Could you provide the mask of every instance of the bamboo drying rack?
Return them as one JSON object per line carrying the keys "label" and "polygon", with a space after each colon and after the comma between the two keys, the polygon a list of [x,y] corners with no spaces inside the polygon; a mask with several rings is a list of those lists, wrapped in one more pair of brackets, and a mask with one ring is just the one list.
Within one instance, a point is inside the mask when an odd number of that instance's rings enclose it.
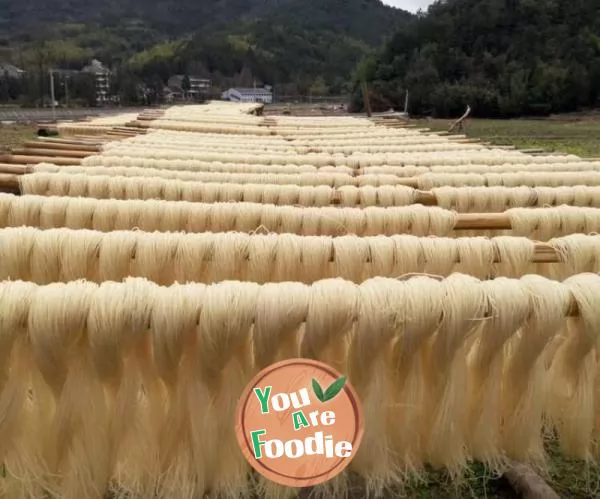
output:
{"label": "bamboo drying rack", "polygon": [[[31,173],[30,165],[42,163],[50,163],[60,166],[79,166],[83,158],[99,153],[104,143],[146,133],[150,122],[164,116],[164,110],[146,110],[138,115],[137,119],[122,126],[107,126],[105,135],[80,135],[68,138],[41,138],[36,141],[26,141],[21,148],[14,149],[11,154],[0,155],[0,191],[19,194],[19,176]],[[505,213],[470,213],[468,214],[459,214],[455,230],[512,230],[510,218]],[[450,137],[447,132],[433,132],[428,128],[419,128],[414,125],[375,118],[371,120],[378,125],[395,128],[408,128],[418,131]],[[415,203],[434,207],[438,202],[431,191],[417,191]],[[399,185],[418,188],[418,177],[399,178]],[[452,140],[471,142],[478,142],[478,139],[469,139],[463,135],[455,135]],[[334,193],[331,205],[340,205],[340,193]],[[550,262],[557,261],[556,257],[546,256]],[[360,174],[361,169],[357,169],[356,174]]]}
{"label": "bamboo drying rack", "polygon": [[[468,230],[512,230],[512,225],[509,216],[504,213],[461,213],[457,215],[457,222],[454,228],[455,231]],[[19,175],[15,174],[0,174],[0,191],[9,193],[20,194],[19,181]],[[431,200],[433,194],[428,192],[423,191],[422,195],[424,200]]]}
{"label": "bamboo drying rack", "polygon": [[[47,162],[62,166],[79,165],[82,157],[100,152],[102,144],[108,141],[122,139],[146,133],[149,127],[148,122],[164,117],[164,110],[146,110],[139,114],[136,121],[123,127],[107,127],[103,134],[91,134],[92,140],[84,134],[70,134],[73,139],[69,141],[65,139],[47,139],[43,141],[43,147],[39,147],[37,142],[26,142],[23,154],[19,154],[18,148],[13,155],[0,157],[0,163],[8,163],[0,166],[0,171],[4,172],[0,177],[0,190],[11,189],[18,193],[19,180],[17,176],[28,173],[26,165]],[[504,214],[467,214],[459,215],[456,230],[506,230],[511,229],[510,219]],[[560,262],[560,257],[551,246],[541,243],[536,243],[533,261],[543,263]],[[516,472],[519,465],[513,464],[513,469],[505,475],[514,488],[518,481],[518,487],[531,488],[530,480],[525,477],[529,470]],[[403,122],[372,118],[376,125],[392,128],[415,128],[415,126]],[[426,192],[419,192],[417,196],[422,204],[436,204],[435,196]],[[579,312],[576,302],[573,298],[567,315],[578,316]],[[450,140],[463,141],[470,144],[480,140],[454,137]],[[543,154],[538,150],[523,150],[522,152],[532,154]],[[267,117],[264,122],[268,126],[277,124]],[[497,149],[516,149],[512,146],[493,146]],[[554,497],[551,489],[546,486],[545,494]],[[432,134],[436,133],[451,138],[447,132],[428,132]],[[262,115],[263,108],[253,111],[253,114]],[[493,316],[493,310],[488,310],[486,315]],[[54,151],[51,155],[43,154],[48,151]],[[491,145],[483,141],[482,145]],[[498,254],[494,261],[498,261]]]}

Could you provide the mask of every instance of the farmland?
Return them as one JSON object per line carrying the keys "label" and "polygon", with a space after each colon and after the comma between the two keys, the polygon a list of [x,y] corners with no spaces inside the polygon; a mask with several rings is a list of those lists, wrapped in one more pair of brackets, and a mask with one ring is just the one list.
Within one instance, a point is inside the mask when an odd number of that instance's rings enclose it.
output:
{"label": "farmland", "polygon": [[[463,132],[470,137],[478,138],[499,145],[512,145],[522,149],[542,149],[549,152],[560,152],[578,155],[584,157],[600,157],[600,115],[578,116],[560,116],[550,119],[514,119],[508,120],[468,119]],[[430,127],[434,130],[447,130],[451,120],[422,119],[410,121],[421,126]]]}

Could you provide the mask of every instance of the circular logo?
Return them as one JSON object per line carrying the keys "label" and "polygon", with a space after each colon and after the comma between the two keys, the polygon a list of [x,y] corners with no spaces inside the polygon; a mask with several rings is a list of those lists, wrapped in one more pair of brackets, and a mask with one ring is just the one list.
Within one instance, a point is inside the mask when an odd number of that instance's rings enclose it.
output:
{"label": "circular logo", "polygon": [[363,416],[358,397],[346,378],[329,366],[320,362],[304,359],[294,359],[275,364],[261,371],[249,384],[238,402],[236,418],[236,431],[238,442],[248,462],[259,474],[276,483],[291,487],[306,487],[318,485],[331,479],[343,471],[350,463],[357,451],[363,436],[364,426]]}

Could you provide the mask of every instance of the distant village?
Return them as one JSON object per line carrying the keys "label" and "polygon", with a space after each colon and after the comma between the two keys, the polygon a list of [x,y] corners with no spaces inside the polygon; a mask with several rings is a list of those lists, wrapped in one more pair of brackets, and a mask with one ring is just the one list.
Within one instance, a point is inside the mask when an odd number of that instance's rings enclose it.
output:
{"label": "distant village", "polygon": [[[171,76],[166,84],[162,84],[162,89],[152,88],[145,84],[136,84],[135,92],[138,102],[145,104],[150,104],[154,101],[158,101],[168,104],[174,104],[188,102],[200,102],[210,99],[218,98],[229,101],[238,102],[258,102],[268,104],[273,102],[273,90],[270,86],[242,88],[229,88],[225,90],[213,87],[211,80],[194,75],[181,74]],[[94,59],[87,65],[80,70],[50,69],[48,78],[50,87],[48,102],[44,98],[43,107],[52,106],[52,95],[54,95],[54,105],[68,107],[70,98],[69,82],[72,83],[83,75],[93,82],[93,88],[88,88],[88,95],[93,92],[92,101],[87,103],[102,107],[119,105],[121,99],[119,94],[113,91],[112,81],[116,75],[99,60]],[[26,77],[26,72],[12,64],[0,64],[0,100],[10,100],[10,83],[18,83]]]}

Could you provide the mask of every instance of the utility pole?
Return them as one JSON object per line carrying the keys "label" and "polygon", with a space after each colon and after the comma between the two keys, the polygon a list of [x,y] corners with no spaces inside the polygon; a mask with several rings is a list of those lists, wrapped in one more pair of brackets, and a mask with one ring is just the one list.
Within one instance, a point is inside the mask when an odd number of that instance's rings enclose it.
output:
{"label": "utility pole", "polygon": [[370,98],[369,94],[368,87],[366,80],[363,80],[361,85],[362,89],[363,100],[366,113],[369,118],[372,116],[372,112],[370,102]]}
{"label": "utility pole", "polygon": [[65,91],[65,105],[68,109],[69,105],[69,87],[68,85],[70,76],[67,74],[65,77],[64,81]]}
{"label": "utility pole", "polygon": [[50,79],[50,83],[51,101],[52,109],[53,121],[56,122],[56,118],[55,99],[54,78],[52,69],[49,70]]}

